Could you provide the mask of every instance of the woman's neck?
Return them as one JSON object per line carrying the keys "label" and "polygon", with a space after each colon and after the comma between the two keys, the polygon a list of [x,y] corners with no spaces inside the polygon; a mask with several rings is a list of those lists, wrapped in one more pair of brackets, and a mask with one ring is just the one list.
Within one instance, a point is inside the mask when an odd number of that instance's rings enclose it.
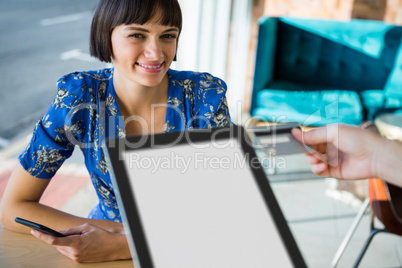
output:
{"label": "woman's neck", "polygon": [[167,109],[168,89],[169,81],[167,73],[161,83],[154,87],[147,87],[121,77],[121,74],[114,72],[113,83],[117,97],[118,102],[124,125],[124,130],[127,135],[141,135],[149,133],[161,133],[164,129],[165,120]]}
{"label": "woman's neck", "polygon": [[161,83],[154,87],[147,87],[125,78],[119,73],[115,71],[113,79],[113,84],[118,100],[120,108],[126,113],[125,116],[140,115],[149,113],[153,104],[166,104],[167,100],[168,92],[168,75],[166,74]]}

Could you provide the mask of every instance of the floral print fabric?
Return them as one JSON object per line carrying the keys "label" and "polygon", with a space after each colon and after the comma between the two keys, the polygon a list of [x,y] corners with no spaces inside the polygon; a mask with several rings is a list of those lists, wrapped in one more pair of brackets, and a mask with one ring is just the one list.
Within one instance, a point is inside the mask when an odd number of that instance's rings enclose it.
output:
{"label": "floral print fabric", "polygon": [[[19,157],[20,162],[27,172],[38,178],[47,179],[52,178],[62,164],[72,153],[75,146],[79,147],[84,154],[86,166],[99,199],[99,203],[89,214],[89,218],[105,219],[115,221],[121,220],[102,145],[105,139],[114,138],[121,138],[125,136],[124,126],[113,84],[113,68],[94,71],[71,73],[59,79],[57,93],[49,109],[42,119],[36,125],[32,139],[23,153]],[[168,73],[169,79],[168,98],[164,132],[181,131],[187,129],[222,127],[227,126],[231,123],[226,98],[226,84],[221,80],[207,73],[198,73],[187,71],[176,71],[169,68]]]}

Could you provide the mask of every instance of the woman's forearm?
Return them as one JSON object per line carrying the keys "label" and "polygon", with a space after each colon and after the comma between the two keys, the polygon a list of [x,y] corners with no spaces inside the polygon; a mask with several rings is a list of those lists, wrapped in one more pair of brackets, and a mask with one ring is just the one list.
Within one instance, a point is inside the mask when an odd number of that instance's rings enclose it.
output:
{"label": "woman's forearm", "polygon": [[14,217],[19,217],[27,219],[44,225],[56,230],[62,230],[88,223],[98,226],[111,232],[120,233],[124,232],[122,224],[106,220],[93,219],[89,219],[75,216],[61,211],[36,202],[31,202],[25,201],[13,204],[3,204],[1,214],[1,223],[7,228],[18,232],[29,233],[30,229],[14,222]]}
{"label": "woman's forearm", "polygon": [[123,232],[123,227],[121,223],[104,220],[97,220],[78,217],[44,205],[39,203],[39,201],[49,182],[47,179],[40,179],[33,177],[25,171],[21,165],[17,165],[12,174],[9,180],[0,203],[0,223],[8,229],[28,233],[30,229],[14,222],[15,217],[21,217],[44,225],[56,230],[63,230],[86,223],[91,223],[112,232]]}

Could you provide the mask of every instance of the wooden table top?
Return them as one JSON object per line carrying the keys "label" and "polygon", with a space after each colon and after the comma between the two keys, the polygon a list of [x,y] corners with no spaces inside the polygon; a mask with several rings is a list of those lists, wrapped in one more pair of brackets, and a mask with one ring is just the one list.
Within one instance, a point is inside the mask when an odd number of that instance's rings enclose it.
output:
{"label": "wooden table top", "polygon": [[63,255],[52,246],[51,246],[29,234],[24,234],[18,233],[5,229],[0,224],[0,267],[14,268],[15,267],[41,267],[39,268],[48,267],[99,267],[124,268],[128,267],[133,268],[133,264],[131,260],[114,261],[110,262],[96,263],[87,263],[81,264],[74,261]]}

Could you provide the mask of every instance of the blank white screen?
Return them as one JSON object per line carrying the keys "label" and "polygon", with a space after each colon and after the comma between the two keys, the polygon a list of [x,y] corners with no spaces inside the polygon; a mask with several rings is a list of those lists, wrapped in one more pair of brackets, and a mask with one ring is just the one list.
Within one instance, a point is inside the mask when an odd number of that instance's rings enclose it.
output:
{"label": "blank white screen", "polygon": [[127,152],[125,162],[153,262],[156,267],[268,267],[289,267],[293,266],[283,243],[265,204],[251,171],[246,163],[240,146],[236,140],[226,140],[226,148],[217,148],[208,143],[202,149],[187,145],[178,145],[172,148],[144,150]]}

